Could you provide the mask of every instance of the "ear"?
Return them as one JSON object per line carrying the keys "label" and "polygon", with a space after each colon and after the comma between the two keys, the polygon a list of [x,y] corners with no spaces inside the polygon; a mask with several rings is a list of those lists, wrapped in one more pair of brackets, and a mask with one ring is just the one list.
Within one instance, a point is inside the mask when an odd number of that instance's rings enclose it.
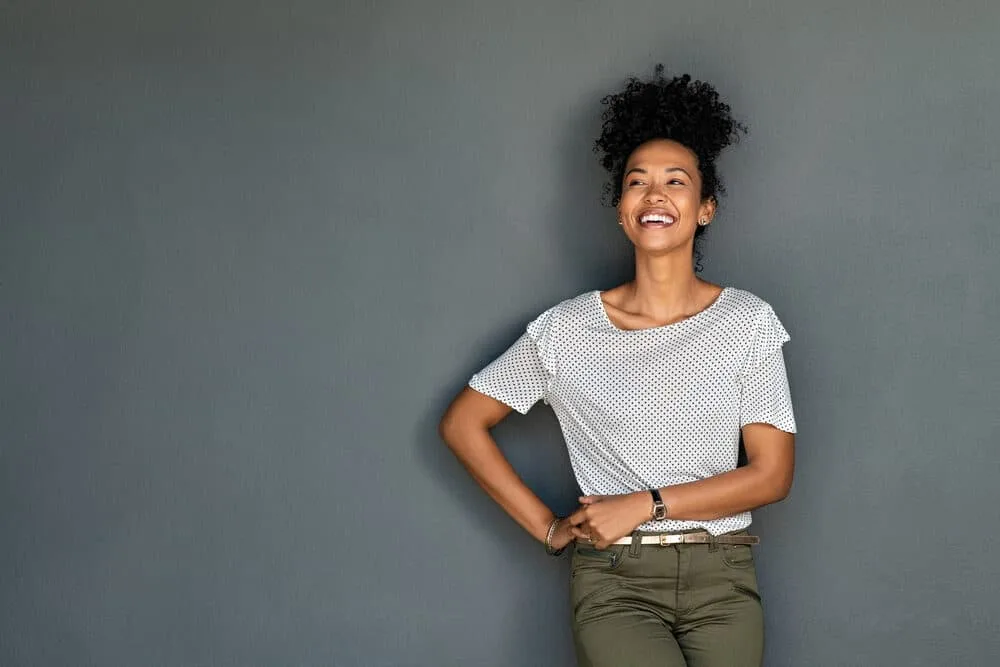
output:
{"label": "ear", "polygon": [[699,221],[706,220],[710,223],[716,213],[717,203],[715,197],[707,197],[702,202],[699,208]]}

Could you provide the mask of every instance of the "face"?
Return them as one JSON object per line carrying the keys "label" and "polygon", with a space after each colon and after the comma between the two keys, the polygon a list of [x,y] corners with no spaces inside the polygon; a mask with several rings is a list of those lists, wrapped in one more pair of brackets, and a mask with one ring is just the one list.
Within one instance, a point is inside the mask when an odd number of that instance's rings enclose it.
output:
{"label": "face", "polygon": [[701,178],[696,155],[680,143],[664,139],[656,139],[640,145],[630,156],[626,164],[621,197],[618,206],[618,217],[625,233],[639,251],[655,254],[675,252],[693,253],[693,240],[700,221],[710,222],[715,211],[714,200],[701,198]]}

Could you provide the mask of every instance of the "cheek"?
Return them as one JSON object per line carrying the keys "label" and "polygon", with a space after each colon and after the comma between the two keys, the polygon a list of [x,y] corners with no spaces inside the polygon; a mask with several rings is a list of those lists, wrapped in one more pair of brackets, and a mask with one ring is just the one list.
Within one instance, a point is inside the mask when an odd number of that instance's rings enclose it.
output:
{"label": "cheek", "polygon": [[691,210],[700,213],[702,208],[702,201],[700,197],[696,191],[692,191],[687,198],[685,202],[685,206]]}
{"label": "cheek", "polygon": [[633,189],[631,190],[625,190],[620,197],[617,209],[619,215],[623,215],[634,209],[637,204],[637,202],[641,200],[641,195]]}
{"label": "cheek", "polygon": [[616,216],[619,221],[624,220],[626,216],[626,212],[628,209],[627,202],[623,197],[616,208]]}

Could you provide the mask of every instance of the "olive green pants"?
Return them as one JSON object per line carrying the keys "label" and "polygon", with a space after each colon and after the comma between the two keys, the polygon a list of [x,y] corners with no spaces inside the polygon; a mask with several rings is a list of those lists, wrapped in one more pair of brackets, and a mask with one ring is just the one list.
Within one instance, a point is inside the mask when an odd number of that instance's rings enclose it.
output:
{"label": "olive green pants", "polygon": [[662,546],[633,544],[617,545],[601,551],[580,544],[574,549],[571,567],[571,590],[574,638],[580,667],[760,667],[763,649],[763,617],[751,547],[743,545],[697,544]]}

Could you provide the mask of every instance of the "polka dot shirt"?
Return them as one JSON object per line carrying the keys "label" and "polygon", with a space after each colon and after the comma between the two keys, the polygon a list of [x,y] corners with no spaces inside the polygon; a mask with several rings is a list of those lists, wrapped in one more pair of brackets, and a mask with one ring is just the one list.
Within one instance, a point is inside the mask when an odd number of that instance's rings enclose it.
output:
{"label": "polka dot shirt", "polygon": [[[617,495],[695,481],[736,468],[740,427],[750,423],[766,423],[793,434],[796,428],[781,347],[790,337],[768,303],[749,292],[727,286],[707,309],[674,324],[639,330],[619,330],[608,317],[598,291],[591,291],[550,308],[528,324],[527,330],[511,347],[470,380],[469,386],[525,414],[539,399],[551,405],[559,422],[582,494]],[[648,531],[674,531],[702,527],[715,535],[748,527],[752,519],[749,512],[714,520],[694,521],[649,521],[638,528]]]}

